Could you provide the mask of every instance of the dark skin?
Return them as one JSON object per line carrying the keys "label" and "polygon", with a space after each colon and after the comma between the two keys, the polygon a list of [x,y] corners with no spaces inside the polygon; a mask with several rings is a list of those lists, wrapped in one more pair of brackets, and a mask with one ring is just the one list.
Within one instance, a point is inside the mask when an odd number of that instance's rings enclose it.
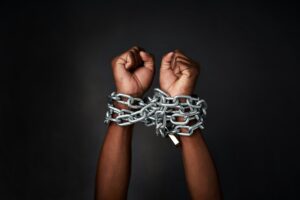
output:
{"label": "dark skin", "polygon": [[[130,177],[131,161],[131,144],[133,125],[125,127],[118,126],[114,123],[110,123],[100,152],[97,170],[96,181],[96,200],[113,200],[126,199]],[[206,144],[199,130],[196,130],[192,136],[180,136],[182,156],[186,179],[191,198],[199,200],[217,200],[221,199],[221,192],[216,170]],[[152,55],[142,50],[138,47],[134,47],[113,59],[112,66],[117,92],[124,93],[136,97],[142,97],[144,93],[148,90],[152,82],[154,74],[154,59]],[[173,51],[175,52],[170,52],[165,55],[162,60],[160,70],[160,88],[171,96],[182,95],[192,95],[199,72],[199,68],[198,64],[178,50]],[[120,108],[127,108],[123,105],[115,105]]]}

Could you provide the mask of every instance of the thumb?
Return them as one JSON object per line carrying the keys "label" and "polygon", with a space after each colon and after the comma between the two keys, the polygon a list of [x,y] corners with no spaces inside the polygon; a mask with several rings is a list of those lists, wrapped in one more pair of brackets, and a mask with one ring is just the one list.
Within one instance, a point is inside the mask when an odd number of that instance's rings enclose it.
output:
{"label": "thumb", "polygon": [[171,70],[171,64],[174,53],[175,52],[170,52],[166,54],[162,59],[161,66],[161,70]]}
{"label": "thumb", "polygon": [[144,67],[150,70],[150,71],[154,71],[154,57],[150,54],[144,51],[140,51],[140,55],[142,60],[144,63]]}

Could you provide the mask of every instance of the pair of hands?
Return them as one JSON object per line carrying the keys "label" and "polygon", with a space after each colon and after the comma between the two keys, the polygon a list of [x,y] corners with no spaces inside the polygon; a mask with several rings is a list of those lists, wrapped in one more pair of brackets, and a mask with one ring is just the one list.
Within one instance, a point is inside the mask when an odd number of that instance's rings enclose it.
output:
{"label": "pair of hands", "polygon": [[[117,91],[115,92],[126,94],[135,97],[142,97],[144,93],[148,90],[151,85],[155,71],[154,57],[149,53],[136,46],[135,46],[118,56],[112,60],[112,68]],[[191,59],[186,56],[179,50],[175,50],[174,52],[170,52],[163,56],[160,69],[160,88],[171,96],[182,95],[192,95],[199,72],[199,65]]]}

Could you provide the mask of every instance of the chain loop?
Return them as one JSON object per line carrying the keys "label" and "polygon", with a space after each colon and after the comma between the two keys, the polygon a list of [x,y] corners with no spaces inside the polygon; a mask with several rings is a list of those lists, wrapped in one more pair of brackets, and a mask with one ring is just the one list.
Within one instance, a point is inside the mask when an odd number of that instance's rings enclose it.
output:
{"label": "chain loop", "polygon": [[[207,113],[207,106],[206,102],[198,97],[194,97],[185,95],[180,95],[173,97],[171,97],[160,89],[155,88],[153,98],[149,97],[144,100],[139,98],[134,98],[129,95],[113,92],[109,97],[108,110],[105,117],[105,123],[114,122],[121,126],[125,126],[140,122],[144,123],[145,126],[156,126],[156,134],[166,138],[167,134],[175,144],[174,135],[191,136],[197,128],[204,129],[203,120]],[[120,109],[115,107],[113,103],[114,101],[120,104],[126,105],[129,109]]]}

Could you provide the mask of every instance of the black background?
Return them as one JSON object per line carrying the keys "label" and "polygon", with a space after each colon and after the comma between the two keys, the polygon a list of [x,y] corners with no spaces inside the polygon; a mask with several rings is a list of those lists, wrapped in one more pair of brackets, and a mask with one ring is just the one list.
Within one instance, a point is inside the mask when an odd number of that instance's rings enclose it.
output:
{"label": "black background", "polygon": [[[225,199],[299,199],[299,147],[298,104],[299,32],[298,7],[286,1],[279,3],[255,3],[250,1],[246,3],[185,1],[144,1],[128,2],[94,1],[29,2],[11,2],[1,2],[1,78],[0,199],[93,199],[94,191],[94,180],[98,153],[107,127],[102,123],[106,107],[106,97],[114,88],[110,64],[110,59],[134,45],[138,45],[155,54],[157,69],[164,53],[179,48],[203,65],[195,93],[207,100],[209,108],[206,123],[205,137],[217,166]],[[179,149],[174,147],[169,140],[156,137],[153,129],[137,125],[134,133],[132,173],[129,192],[129,199],[188,199]],[[158,87],[158,72],[152,88]]]}

